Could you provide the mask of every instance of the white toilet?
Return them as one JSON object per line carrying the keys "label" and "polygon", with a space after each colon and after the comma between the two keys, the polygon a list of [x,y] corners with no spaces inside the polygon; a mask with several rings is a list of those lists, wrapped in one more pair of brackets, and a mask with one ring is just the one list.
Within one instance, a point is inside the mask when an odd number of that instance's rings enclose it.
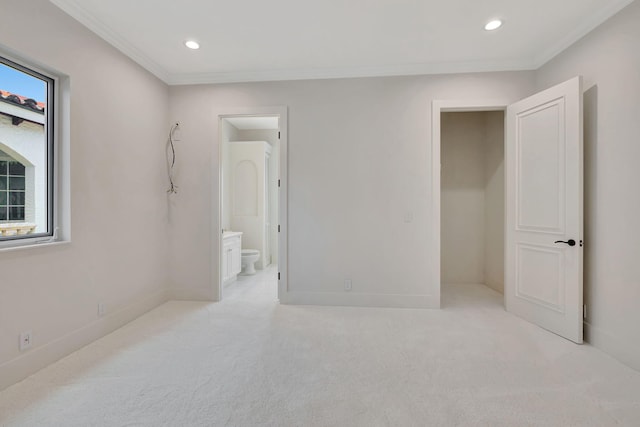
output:
{"label": "white toilet", "polygon": [[256,272],[254,263],[260,258],[260,251],[255,249],[242,249],[241,254],[241,262],[242,268],[241,275],[254,275]]}

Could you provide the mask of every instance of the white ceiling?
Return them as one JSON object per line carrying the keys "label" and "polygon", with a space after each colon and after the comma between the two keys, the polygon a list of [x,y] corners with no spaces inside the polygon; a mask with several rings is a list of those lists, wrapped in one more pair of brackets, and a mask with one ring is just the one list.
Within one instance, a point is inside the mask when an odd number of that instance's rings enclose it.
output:
{"label": "white ceiling", "polygon": [[275,130],[279,129],[278,117],[233,117],[225,119],[235,127],[240,130]]}
{"label": "white ceiling", "polygon": [[[536,69],[564,49],[634,0],[323,0],[319,1],[289,0],[238,0],[224,1],[202,0],[50,0],[62,9],[169,84],[207,83],[345,77]],[[485,22],[496,17],[504,19],[504,27],[494,32],[483,30]],[[184,41],[190,38],[200,41],[201,49],[193,51],[184,47]]]}

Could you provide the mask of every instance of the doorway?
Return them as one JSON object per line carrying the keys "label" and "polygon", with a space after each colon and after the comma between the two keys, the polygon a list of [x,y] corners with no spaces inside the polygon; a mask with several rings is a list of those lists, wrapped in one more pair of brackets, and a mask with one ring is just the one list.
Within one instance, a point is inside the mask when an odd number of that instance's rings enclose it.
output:
{"label": "doorway", "polygon": [[219,223],[216,228],[219,234],[218,259],[218,301],[232,294],[235,299],[242,293],[250,295],[251,287],[272,287],[274,298],[282,300],[286,293],[286,289],[281,287],[286,260],[286,110],[251,114],[219,114],[219,121]]}
{"label": "doorway", "polygon": [[[501,221],[499,213],[495,214],[501,193],[504,202],[504,175],[502,171],[502,190],[500,190],[500,156],[504,166],[504,129],[505,111],[510,102],[501,100],[479,101],[432,101],[432,159],[433,251],[432,268],[433,279],[438,285],[440,306],[450,303],[443,296],[442,287],[448,283],[484,284],[486,258],[482,252],[487,244],[494,245],[500,233],[492,233],[488,243],[484,238],[487,228],[504,225],[504,209]],[[504,261],[504,251],[494,247],[489,260],[492,282],[496,291],[500,293],[500,284],[504,285],[504,274],[495,273],[495,269]],[[491,204],[489,212],[485,213],[485,191],[486,183],[485,172],[488,168],[498,180],[492,183],[489,196]],[[460,247],[467,260],[472,259],[472,266],[463,264],[455,251]],[[473,203],[475,227],[471,227],[471,221],[465,218],[471,203]],[[496,151],[485,160],[484,151],[485,145],[489,145]],[[473,244],[467,245],[467,232],[471,232]],[[444,153],[449,159],[453,164],[445,165]],[[447,139],[457,140],[457,144],[447,143]],[[458,210],[455,205],[469,205]],[[498,163],[488,166],[489,159]],[[468,170],[468,163],[474,168],[473,172]],[[490,218],[489,224],[485,225],[485,218]],[[502,150],[498,147],[502,136]],[[491,144],[486,143],[491,138]]]}
{"label": "doorway", "polygon": [[504,215],[505,207],[504,184],[504,111],[481,111],[457,112],[442,112],[440,116],[441,146],[441,231],[441,278],[444,306],[455,304],[455,296],[483,291],[474,288],[483,285],[500,294],[504,294]]}
{"label": "doorway", "polygon": [[[432,275],[437,285],[443,285],[441,274],[441,150],[442,112],[503,111],[504,127],[504,256],[504,303],[506,310],[548,330],[577,343],[583,342],[583,297],[582,274],[583,244],[583,204],[582,77],[576,77],[513,103],[497,102],[434,101],[432,105],[432,151],[433,237]],[[458,231],[458,239],[464,244],[469,236]]]}

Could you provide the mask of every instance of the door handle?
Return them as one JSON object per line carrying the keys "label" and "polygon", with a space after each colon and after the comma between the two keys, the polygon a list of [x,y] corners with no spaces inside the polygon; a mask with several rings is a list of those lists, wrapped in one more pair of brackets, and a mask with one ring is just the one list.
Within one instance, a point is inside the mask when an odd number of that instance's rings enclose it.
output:
{"label": "door handle", "polygon": [[567,241],[563,241],[559,240],[554,242],[555,243],[564,243],[570,246],[574,246],[576,245],[576,241],[574,239],[570,239]]}

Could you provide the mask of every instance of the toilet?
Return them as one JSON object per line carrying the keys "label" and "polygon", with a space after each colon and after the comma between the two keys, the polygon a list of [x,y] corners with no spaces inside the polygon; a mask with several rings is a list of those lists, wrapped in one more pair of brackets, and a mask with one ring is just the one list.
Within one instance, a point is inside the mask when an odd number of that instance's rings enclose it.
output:
{"label": "toilet", "polygon": [[259,259],[260,255],[259,250],[253,249],[242,249],[241,254],[241,262],[242,268],[241,275],[254,275],[256,272],[254,263]]}

